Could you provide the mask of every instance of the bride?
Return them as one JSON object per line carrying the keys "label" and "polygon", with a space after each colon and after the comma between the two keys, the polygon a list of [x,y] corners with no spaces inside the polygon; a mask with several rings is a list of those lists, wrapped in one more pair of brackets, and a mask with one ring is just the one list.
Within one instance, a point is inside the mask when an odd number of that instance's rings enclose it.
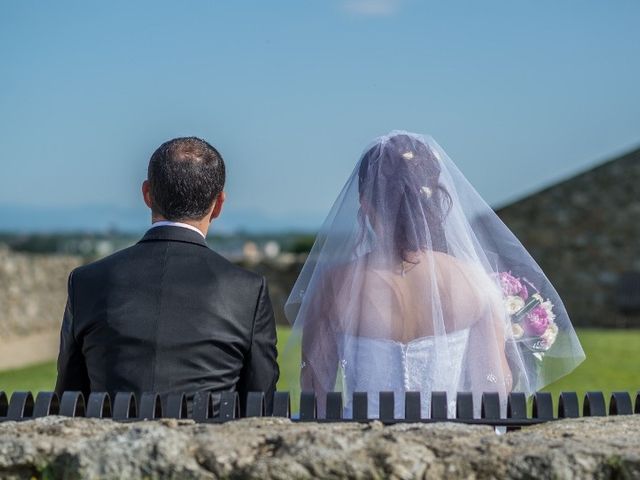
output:
{"label": "bride", "polygon": [[422,417],[429,418],[431,391],[447,392],[449,416],[454,418],[456,391],[472,391],[477,415],[482,392],[499,392],[504,413],[507,393],[516,390],[530,394],[574,369],[585,357],[560,298],[535,261],[468,182],[437,143],[430,137],[396,131],[375,140],[364,152],[325,221],[284,309],[294,328],[284,354],[299,357],[299,389],[317,393],[319,414],[323,415],[327,391],[342,390],[345,418],[351,417],[353,392],[368,392],[369,418],[378,417],[378,392],[395,391],[395,418],[404,417],[404,392],[421,391]]}

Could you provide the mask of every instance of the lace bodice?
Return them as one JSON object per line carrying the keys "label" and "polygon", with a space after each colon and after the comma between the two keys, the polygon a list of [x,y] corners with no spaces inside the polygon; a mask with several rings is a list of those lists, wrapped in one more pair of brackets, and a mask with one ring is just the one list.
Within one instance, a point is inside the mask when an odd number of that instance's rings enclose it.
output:
{"label": "lace bodice", "polygon": [[348,344],[348,348],[342,349],[350,355],[342,359],[341,364],[345,394],[345,417],[352,417],[352,392],[368,392],[368,412],[370,418],[377,418],[379,414],[379,400],[378,393],[382,391],[395,391],[395,418],[404,418],[404,392],[409,391],[421,391],[421,402],[422,418],[430,417],[430,395],[432,391],[446,391],[449,399],[449,417],[455,417],[455,394],[459,388],[460,374],[469,335],[469,329],[462,329],[437,338],[433,336],[419,338],[406,343],[390,340],[346,335],[342,335],[343,346]]}

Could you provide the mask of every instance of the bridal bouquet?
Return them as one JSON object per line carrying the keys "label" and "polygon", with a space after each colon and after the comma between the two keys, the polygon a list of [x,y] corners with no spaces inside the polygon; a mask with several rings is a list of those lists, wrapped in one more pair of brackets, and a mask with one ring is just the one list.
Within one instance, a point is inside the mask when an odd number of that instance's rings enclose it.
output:
{"label": "bridal bouquet", "polygon": [[[534,285],[523,277],[519,278],[508,272],[502,272],[496,274],[503,292],[505,309],[510,318],[513,338],[530,349],[540,361],[545,351],[549,350],[554,343],[558,333],[558,328],[555,322],[554,306],[549,299],[544,299]],[[535,293],[530,294],[529,288]]]}

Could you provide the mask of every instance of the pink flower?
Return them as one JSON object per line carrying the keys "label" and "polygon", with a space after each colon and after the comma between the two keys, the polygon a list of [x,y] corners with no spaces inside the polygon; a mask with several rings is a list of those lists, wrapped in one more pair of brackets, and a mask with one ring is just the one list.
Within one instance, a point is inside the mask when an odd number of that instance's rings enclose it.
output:
{"label": "pink flower", "polygon": [[522,287],[519,293],[519,295],[523,300],[527,300],[529,296],[528,290],[525,284],[523,283],[522,282]]}
{"label": "pink flower", "polygon": [[523,288],[523,286],[519,279],[512,275],[508,272],[501,272],[499,275],[499,279],[504,295],[508,296],[519,295]]}
{"label": "pink flower", "polygon": [[541,306],[537,306],[532,311],[528,313],[523,323],[524,324],[524,328],[527,334],[535,336],[541,336],[546,330],[550,321],[547,311]]}

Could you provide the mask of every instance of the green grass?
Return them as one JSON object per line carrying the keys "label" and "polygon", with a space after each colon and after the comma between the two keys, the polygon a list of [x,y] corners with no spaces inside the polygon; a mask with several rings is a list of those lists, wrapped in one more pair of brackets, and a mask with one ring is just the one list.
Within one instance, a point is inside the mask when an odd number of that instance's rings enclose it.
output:
{"label": "green grass", "polygon": [[276,389],[283,391],[289,390],[287,382],[298,378],[299,374],[299,349],[294,353],[285,350],[291,333],[291,328],[287,327],[278,327],[277,334],[278,339],[277,343],[279,358],[280,378]]}
{"label": "green grass", "polygon": [[615,391],[626,391],[634,393],[640,389],[640,330],[579,329],[577,332],[586,355],[587,359],[570,374],[548,386],[544,390],[553,393],[555,398],[561,391],[577,391],[580,397],[588,391],[601,391],[608,393]]}
{"label": "green grass", "polygon": [[43,391],[52,391],[55,385],[56,375],[56,366],[55,362],[46,362],[48,363],[39,364],[25,368],[0,372],[0,391],[4,391],[9,395],[14,391],[30,391],[34,392]]}
{"label": "green grass", "polygon": [[[576,391],[581,398],[586,391],[602,391],[607,394],[613,391],[626,391],[634,393],[640,388],[640,330],[611,330],[581,329],[577,333],[588,358],[569,375],[548,386],[545,390],[553,393],[555,399],[561,391]],[[56,370],[54,361],[17,370],[0,372],[0,389],[9,394],[14,391],[32,390],[32,392],[52,390],[55,382]],[[299,362],[294,360],[295,354],[287,357],[288,361],[281,364],[281,381],[278,385],[280,389],[285,389],[285,379],[296,379]],[[283,353],[290,331],[287,327],[278,330],[278,349]]]}

